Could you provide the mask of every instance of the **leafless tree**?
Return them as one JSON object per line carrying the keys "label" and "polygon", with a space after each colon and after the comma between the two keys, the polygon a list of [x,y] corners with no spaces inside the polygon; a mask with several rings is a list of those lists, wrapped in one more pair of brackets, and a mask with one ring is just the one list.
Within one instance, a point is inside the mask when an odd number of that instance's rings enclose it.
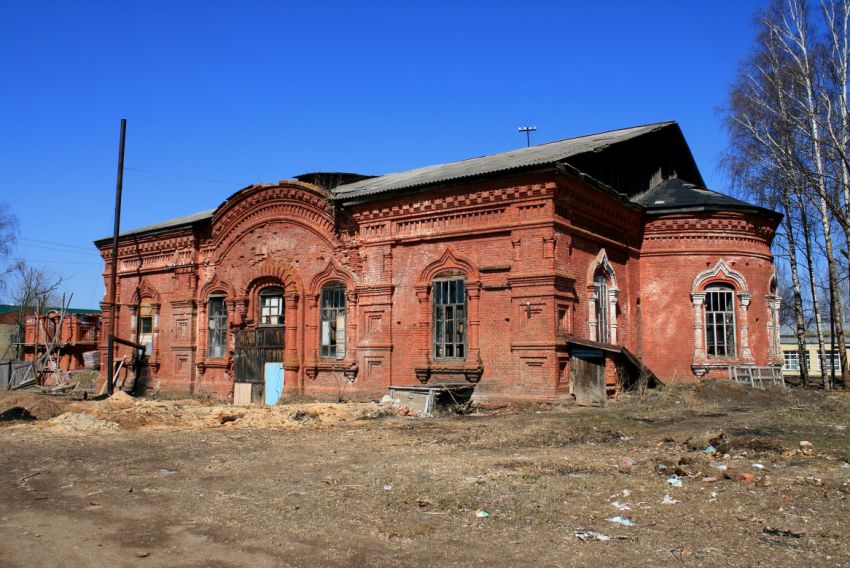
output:
{"label": "leafless tree", "polygon": [[[11,298],[13,303],[21,308],[18,313],[17,325],[18,343],[22,341],[27,316],[44,314],[47,307],[56,306],[60,300],[58,293],[63,279],[45,269],[27,265],[24,261],[19,260],[13,266],[11,274],[12,285]],[[22,355],[22,346],[18,345],[18,360]]]}
{"label": "leafless tree", "polygon": [[7,278],[12,269],[9,263],[17,240],[18,224],[17,218],[6,203],[0,201],[0,297],[7,291]]}
{"label": "leafless tree", "polygon": [[[803,0],[775,0],[755,18],[758,29],[757,42],[752,54],[743,64],[731,92],[726,121],[731,137],[731,146],[725,162],[738,186],[747,190],[762,203],[781,209],[785,216],[778,242],[790,269],[802,380],[806,382],[804,343],[807,303],[813,316],[822,354],[824,343],[817,284],[824,270],[828,284],[828,309],[839,353],[845,354],[844,317],[847,298],[839,271],[848,274],[841,257],[850,239],[850,131],[847,89],[850,64],[849,34],[850,0],[821,0],[814,10]],[[849,386],[846,356],[841,356],[843,385]],[[801,274],[808,273],[808,290],[803,289]],[[830,384],[824,375],[824,387]]]}

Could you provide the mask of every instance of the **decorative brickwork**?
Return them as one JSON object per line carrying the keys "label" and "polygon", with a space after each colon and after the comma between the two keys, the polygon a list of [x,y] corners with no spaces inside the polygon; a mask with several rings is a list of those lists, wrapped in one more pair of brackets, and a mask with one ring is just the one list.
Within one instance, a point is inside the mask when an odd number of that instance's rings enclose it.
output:
{"label": "decorative brickwork", "polygon": [[[231,196],[210,217],[186,226],[123,237],[119,248],[118,335],[132,336],[141,305],[153,310],[157,321],[147,388],[223,398],[232,398],[237,360],[242,356],[235,339],[243,331],[261,329],[259,300],[262,290],[279,290],[283,307],[281,353],[285,370],[284,393],[331,398],[378,398],[390,385],[466,381],[476,382],[479,397],[548,400],[571,396],[569,338],[606,341],[636,353],[663,381],[722,375],[728,364],[774,364],[778,358],[778,308],[770,246],[776,222],[756,212],[728,211],[652,214],[615,193],[559,171],[499,176],[335,207],[329,191],[300,181],[250,186]],[[706,351],[705,297],[707,285],[728,284],[734,292],[734,357],[715,358]],[[463,297],[444,301],[440,330],[435,330],[435,278],[463,280]],[[440,333],[450,333],[462,356],[443,357],[434,347]],[[324,286],[344,287],[331,311],[322,307]],[[605,388],[612,393],[618,389],[612,361],[605,362]],[[111,260],[108,242],[100,242],[107,276]],[[223,341],[220,350],[209,342]]]}

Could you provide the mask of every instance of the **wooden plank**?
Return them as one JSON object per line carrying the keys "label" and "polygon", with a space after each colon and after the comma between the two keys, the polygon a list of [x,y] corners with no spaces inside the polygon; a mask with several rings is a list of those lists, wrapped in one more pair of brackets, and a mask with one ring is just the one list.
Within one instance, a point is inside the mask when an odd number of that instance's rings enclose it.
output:
{"label": "wooden plank", "polygon": [[253,386],[249,383],[234,383],[234,404],[237,405],[251,404],[251,388]]}

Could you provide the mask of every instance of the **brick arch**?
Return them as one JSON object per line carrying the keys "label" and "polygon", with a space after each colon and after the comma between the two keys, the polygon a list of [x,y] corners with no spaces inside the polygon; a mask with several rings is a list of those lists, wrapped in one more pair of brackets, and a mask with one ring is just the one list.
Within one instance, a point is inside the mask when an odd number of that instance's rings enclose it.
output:
{"label": "brick arch", "polygon": [[236,290],[228,282],[224,280],[217,274],[213,274],[212,279],[201,287],[200,296],[201,301],[206,301],[210,294],[214,294],[217,292],[224,292],[227,297],[232,298],[236,295]]}
{"label": "brick arch", "polygon": [[318,294],[323,286],[330,282],[339,281],[345,284],[346,288],[351,289],[357,282],[352,274],[332,259],[330,259],[324,269],[314,276],[310,283],[308,290],[310,294]]}
{"label": "brick arch", "polygon": [[303,292],[304,287],[298,274],[288,262],[274,260],[266,260],[251,268],[245,275],[242,286],[240,286],[241,291],[247,296],[263,287],[274,284],[282,286],[287,294],[293,294],[297,295]]}
{"label": "brick arch", "polygon": [[749,292],[746,281],[742,274],[730,268],[722,258],[711,268],[701,272],[695,277],[692,286],[692,293],[696,293],[702,291],[706,286],[716,283],[733,283],[739,292]]}
{"label": "brick arch", "polygon": [[220,260],[244,234],[271,223],[286,223],[301,226],[314,233],[330,247],[336,245],[335,219],[333,209],[328,200],[329,194],[320,188],[305,183],[288,181],[275,185],[258,185],[250,186],[236,193],[218,207],[212,221],[212,238],[211,247],[218,252],[217,256]]}
{"label": "brick arch", "polygon": [[131,305],[140,305],[143,299],[150,299],[152,303],[157,304],[161,303],[159,292],[144,280],[143,280],[135,289],[131,299]]}
{"label": "brick arch", "polygon": [[427,265],[419,275],[418,284],[427,286],[439,273],[450,270],[457,270],[464,273],[468,281],[476,283],[479,279],[479,273],[472,263],[468,260],[454,252],[451,248],[447,248],[440,258]]}
{"label": "brick arch", "polygon": [[591,289],[594,285],[594,279],[596,274],[601,270],[608,278],[610,283],[609,287],[610,289],[619,290],[615,271],[608,258],[606,250],[602,248],[597,255],[594,261],[588,266],[587,277],[587,286]]}

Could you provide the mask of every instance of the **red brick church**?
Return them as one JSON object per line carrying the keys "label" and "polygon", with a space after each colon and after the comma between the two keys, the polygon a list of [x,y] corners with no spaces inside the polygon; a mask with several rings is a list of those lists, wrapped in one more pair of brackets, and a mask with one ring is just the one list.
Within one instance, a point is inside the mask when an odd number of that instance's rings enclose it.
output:
{"label": "red brick church", "polygon": [[[240,190],[213,209],[123,233],[118,244],[117,336],[148,346],[143,389],[233,399],[235,385],[250,385],[256,399],[262,394],[266,363],[282,363],[284,395],[379,397],[392,385],[474,382],[481,398],[549,400],[576,396],[576,384],[590,373],[610,388],[636,369],[647,369],[663,381],[727,376],[729,365],[780,365],[778,299],[771,244],[780,215],[705,188],[704,181],[677,123],[667,122],[583,136],[498,154],[375,177],[343,173],[310,173],[276,183],[253,185]],[[111,269],[111,239],[96,241],[104,259],[106,280]],[[109,303],[103,303],[104,330],[109,330]],[[106,331],[99,346],[106,362]]]}

